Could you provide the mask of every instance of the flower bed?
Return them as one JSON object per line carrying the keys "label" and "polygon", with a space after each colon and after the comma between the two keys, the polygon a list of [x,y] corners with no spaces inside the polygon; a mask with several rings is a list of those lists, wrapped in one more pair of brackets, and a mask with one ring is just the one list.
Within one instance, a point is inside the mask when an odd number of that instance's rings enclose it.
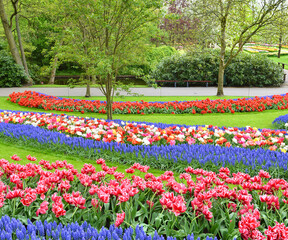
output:
{"label": "flower bed", "polygon": [[249,52],[250,53],[266,53],[269,51],[264,50],[254,49],[250,47],[245,47],[244,50]]}
{"label": "flower bed", "polygon": [[275,127],[284,129],[288,129],[288,113],[287,115],[283,115],[278,117],[274,120],[272,124],[276,126]]}
{"label": "flower bed", "polygon": [[271,47],[259,46],[250,46],[250,48],[258,50],[262,50],[271,52],[276,51],[279,49]]}
{"label": "flower bed", "polygon": [[[133,164],[140,161],[143,164],[150,165],[154,168],[165,170],[169,169],[177,171],[191,164],[195,167],[200,167],[212,170],[215,170],[222,166],[228,166],[234,172],[241,171],[245,171],[253,174],[261,169],[266,169],[273,172],[273,176],[287,177],[287,157],[286,153],[276,151],[266,150],[262,148],[255,149],[251,149],[235,147],[224,147],[205,144],[198,144],[156,145],[135,145],[123,143],[98,141],[81,137],[71,137],[66,134],[28,125],[20,124],[11,124],[2,122],[0,125],[0,138],[7,142],[10,142],[17,145],[28,145],[42,149],[48,149],[57,152],[61,152],[65,154],[78,155],[87,158],[104,157],[114,162]],[[163,127],[169,125],[163,124],[158,124]],[[117,123],[121,124],[121,120]]]}
{"label": "flower bed", "polygon": [[209,125],[203,126],[185,126],[158,124],[144,123],[117,121],[108,121],[101,119],[75,117],[75,116],[49,114],[29,112],[1,111],[0,122],[28,125],[32,125],[35,127],[39,127],[64,133],[68,136],[79,136],[104,142],[113,142],[125,144],[140,145],[172,145],[186,144],[191,145],[196,144],[200,144],[204,145],[209,144],[217,146],[249,148],[253,149],[258,148],[268,149],[273,151],[278,150],[285,153],[288,149],[288,132],[283,130],[260,129],[249,127],[244,128],[228,127],[221,128],[216,126]]}
{"label": "flower bed", "polygon": [[[276,170],[275,174],[285,177],[287,168],[287,157],[286,153],[277,151],[266,150],[258,146],[251,146],[258,149],[249,149],[237,146],[228,146],[223,137],[225,133],[232,139],[233,132],[236,128],[227,129],[214,127],[206,128],[202,126],[190,126],[150,123],[126,123],[122,121],[109,121],[48,114],[44,114],[25,112],[17,112],[3,111],[0,115],[5,122],[0,123],[0,136],[7,141],[11,141],[17,144],[22,144],[36,146],[41,149],[46,148],[64,153],[80,155],[87,158],[104,156],[112,161],[132,164],[138,161],[144,164],[151,164],[152,167],[165,170],[172,169],[176,171],[190,164],[194,166],[207,168],[214,170],[223,165],[229,166],[234,171],[246,171],[253,173],[263,168],[272,171]],[[162,143],[157,140],[155,144],[146,145],[118,142],[114,141],[117,137],[117,131],[124,135],[119,126],[125,128],[130,126],[130,132],[144,132],[145,127],[154,129],[152,132],[161,139],[162,136]],[[81,137],[76,137],[78,134],[69,135],[62,130],[55,131],[61,124],[65,125],[66,123],[79,125],[78,131],[83,125],[83,120],[86,126],[96,126],[92,124],[100,123],[97,130],[102,129],[103,135],[99,142],[93,138],[89,139]],[[181,131],[201,138],[193,143],[186,141],[186,143],[179,141],[175,138],[175,145],[168,141],[176,132],[181,133]],[[223,142],[222,146],[216,146],[210,145],[205,136],[200,134],[207,132],[210,136],[214,129],[218,135],[216,142]],[[247,134],[243,135],[245,128],[239,130],[239,134],[247,138],[249,132],[259,138],[261,134],[267,134],[270,130],[265,131],[249,128]],[[287,141],[284,132],[279,130],[273,132],[275,139],[275,147],[278,140]],[[114,140],[103,141],[107,136],[107,132],[111,134],[111,139],[115,133]],[[22,122],[22,124],[10,124],[7,122]],[[194,131],[183,131],[191,128]],[[45,122],[49,122],[44,130]],[[206,145],[201,139],[206,139]],[[52,127],[51,130],[47,130],[48,126]],[[33,127],[38,125],[43,127]],[[277,137],[277,133],[282,135]],[[81,131],[78,135],[82,135]]]}
{"label": "flower bed", "polygon": [[[262,111],[272,109],[288,109],[288,94],[284,94],[282,95],[275,95],[271,96],[250,98],[232,99],[225,99],[211,100],[209,99],[196,101],[170,102],[146,102],[142,101],[138,102],[114,102],[112,107],[115,114],[140,114],[163,113],[178,114],[189,113],[194,114],[199,113],[203,114],[210,113],[225,113]],[[83,113],[88,112],[92,112],[106,114],[106,102],[60,98],[59,97],[51,96],[35,92],[26,91],[22,93],[15,93],[10,94],[8,100],[23,106],[38,108],[48,110],[53,110],[69,112],[79,112]]]}
{"label": "flower bed", "polygon": [[[133,230],[139,225],[143,228],[142,232],[150,235],[156,231],[159,235],[170,236],[182,239],[193,232],[197,236],[207,235],[211,237],[216,236],[225,240],[241,237],[245,240],[252,239],[286,239],[288,230],[283,223],[287,220],[288,182],[282,179],[272,179],[268,172],[261,170],[255,177],[241,172],[231,174],[229,168],[221,168],[218,173],[188,167],[179,177],[175,177],[173,172],[168,171],[158,177],[146,171],[150,168],[137,163],[126,169],[126,173],[133,175],[127,178],[123,173],[116,171],[117,167],[108,167],[102,158],[95,161],[102,166],[103,171],[97,172],[91,164],[86,164],[79,172],[70,164],[65,161],[57,161],[53,163],[43,160],[37,164],[31,163],[38,160],[30,155],[26,158],[32,162],[23,166],[17,163],[10,163],[5,159],[0,160],[0,199],[1,215],[7,215],[18,218],[27,223],[28,219],[52,222],[56,221],[65,224],[75,221],[80,222],[86,221],[97,229],[113,224],[126,228],[132,226]],[[28,228],[28,233],[45,231],[55,238],[55,223],[51,223],[49,227],[45,228],[38,222],[35,227]],[[132,174],[136,171],[146,172],[144,179]],[[12,224],[5,227],[5,231],[12,232],[16,230]],[[71,224],[65,231],[74,230],[80,226]],[[18,230],[18,236],[24,234],[24,228],[20,226]],[[16,155],[10,157],[17,162],[22,160]],[[93,234],[87,230],[77,234]],[[111,227],[114,232],[121,231]],[[0,220],[0,232],[3,228]],[[61,224],[57,229],[61,232]],[[107,234],[108,230],[101,230]],[[89,229],[86,223],[84,228]],[[134,234],[131,228],[130,235]]]}
{"label": "flower bed", "polygon": [[[81,224],[76,222],[65,225],[55,223],[57,222],[37,221],[33,223],[29,220],[28,220],[27,224],[23,224],[18,220],[14,218],[10,218],[9,216],[3,216],[0,220],[0,239],[13,239],[15,235],[19,240],[29,239],[34,240],[39,239],[43,239],[60,240],[58,239],[67,240],[91,240],[104,240],[108,239],[119,240],[123,239],[124,240],[132,239],[136,238],[138,240],[164,240],[164,236],[160,236],[156,231],[152,236],[145,233],[142,227],[136,226],[135,230],[131,227],[124,229],[120,227],[115,227],[115,225],[111,225],[108,229],[102,228],[98,231],[85,221]],[[193,234],[189,234],[184,240],[196,240]],[[206,237],[202,239],[211,240],[217,240],[217,238]],[[167,240],[176,240],[176,238],[168,237]]]}

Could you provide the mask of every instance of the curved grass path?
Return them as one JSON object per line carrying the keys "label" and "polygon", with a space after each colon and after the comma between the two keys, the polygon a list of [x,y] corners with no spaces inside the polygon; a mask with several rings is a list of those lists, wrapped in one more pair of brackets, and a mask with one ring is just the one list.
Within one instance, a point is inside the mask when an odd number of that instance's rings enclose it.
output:
{"label": "curved grass path", "polygon": [[[90,163],[95,167],[97,171],[102,171],[101,165],[96,164],[96,159],[87,159],[82,157],[69,155],[65,155],[60,153],[56,153],[45,149],[40,149],[34,148],[27,146],[16,146],[13,144],[4,141],[0,138],[0,159],[3,158],[10,162],[22,164],[33,163],[39,163],[40,159],[47,160],[51,163],[57,160],[67,160],[68,163],[72,164],[76,169],[80,171],[84,164],[85,163]],[[125,165],[117,163],[110,163],[106,158],[105,160],[106,164],[110,167],[114,166],[118,166],[116,171],[125,173],[125,169],[129,168],[131,165]],[[165,172],[159,170],[150,168],[149,172],[154,174],[155,176],[159,176]],[[15,154],[18,155],[22,160],[18,162],[14,161],[10,157]],[[33,162],[26,159],[26,156],[30,154],[33,157],[37,157],[37,161]],[[143,177],[145,176],[145,173],[141,173],[140,171],[135,171],[134,175],[137,175]],[[132,174],[124,174],[128,177]]]}
{"label": "curved grass path", "polygon": [[[288,114],[288,109],[283,110],[269,110],[262,112],[247,112],[230,114],[232,113],[215,113],[202,115],[200,114],[180,114],[176,115],[168,114],[160,114],[138,115],[130,114],[132,115],[114,114],[114,119],[119,119],[129,121],[139,121],[156,122],[180,124],[193,125],[210,125],[221,126],[240,127],[251,126],[261,128],[273,128],[272,123],[277,116]],[[52,113],[57,113],[59,114],[64,113],[70,115],[99,118],[106,118],[106,114],[88,113],[82,114],[78,112],[69,113],[58,111],[46,111],[42,109],[23,107],[11,102],[7,101],[7,97],[0,97],[0,109],[9,110],[31,111]],[[155,97],[127,97],[123,98],[116,98],[115,101],[133,101],[142,99],[145,101],[172,101],[176,100],[180,101],[185,99],[188,100],[205,99],[208,97],[161,97],[163,98]],[[89,98],[89,100],[106,100],[102,97],[93,98]],[[213,95],[214,100],[218,98]],[[234,97],[224,97],[227,98],[236,98]],[[80,99],[82,97],[74,97]]]}

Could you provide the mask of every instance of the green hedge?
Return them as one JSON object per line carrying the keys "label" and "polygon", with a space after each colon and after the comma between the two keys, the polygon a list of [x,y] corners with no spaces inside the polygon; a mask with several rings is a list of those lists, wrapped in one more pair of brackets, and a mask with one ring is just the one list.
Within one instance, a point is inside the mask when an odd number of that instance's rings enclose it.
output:
{"label": "green hedge", "polygon": [[[176,55],[163,59],[152,73],[152,77],[158,80],[208,80],[212,82],[210,85],[217,85],[219,64],[216,50],[202,53],[189,53],[180,56]],[[282,68],[276,63],[271,60],[267,57],[262,55],[255,55],[242,53],[233,59],[232,63],[229,65],[225,71],[225,86],[253,86],[257,87],[274,86],[279,86],[283,81],[283,75]],[[186,85],[183,82],[182,85]],[[181,86],[181,83],[177,85]]]}
{"label": "green hedge", "polygon": [[1,88],[6,87],[18,87],[20,86],[27,81],[27,78],[23,67],[15,63],[14,59],[10,56],[4,48],[4,47],[0,45],[0,86]]}

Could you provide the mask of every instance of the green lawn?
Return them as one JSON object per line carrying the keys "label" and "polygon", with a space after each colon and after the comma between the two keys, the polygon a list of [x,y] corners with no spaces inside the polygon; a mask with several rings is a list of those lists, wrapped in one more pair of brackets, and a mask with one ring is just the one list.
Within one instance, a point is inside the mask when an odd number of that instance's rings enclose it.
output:
{"label": "green lawn", "polygon": [[[85,162],[86,163],[91,163],[95,167],[97,171],[103,171],[100,165],[96,164],[96,159],[86,159],[78,156],[66,155],[59,153],[57,153],[43,149],[32,148],[25,146],[15,146],[0,139],[0,158],[3,158],[11,162],[23,164],[31,163],[28,159],[27,161],[26,156],[30,154],[32,157],[36,157],[38,160],[32,163],[39,163],[41,159],[50,161],[50,163],[54,162],[57,160],[67,160],[67,162],[72,164],[77,170],[81,170]],[[114,166],[118,166],[117,171],[120,172],[126,173],[125,170],[131,166],[129,165],[125,165],[117,163],[109,163],[106,158],[106,164],[110,167]],[[149,172],[154,174],[155,176],[159,176],[165,172],[156,169],[149,169]],[[16,153],[22,160],[18,162],[14,161],[10,157]],[[135,170],[135,174],[144,178],[145,174]],[[126,176],[130,176],[128,173]]]}
{"label": "green lawn", "polygon": [[[281,55],[281,57],[279,58],[276,56],[269,56],[270,59],[276,62],[279,62],[288,64],[288,55]],[[285,65],[285,69],[287,69],[288,71],[288,65]]]}
{"label": "green lawn", "polygon": [[[176,115],[168,114],[160,114],[138,115],[129,115],[115,114],[113,119],[119,119],[128,121],[136,121],[159,122],[174,124],[199,125],[210,125],[223,126],[240,127],[251,126],[261,128],[273,128],[272,123],[275,118],[281,115],[288,114],[288,110],[268,110],[263,112],[257,112],[237,113],[233,114],[229,113],[222,114],[218,113],[208,114],[203,115],[199,114],[191,115],[193,114],[180,114]],[[42,109],[32,109],[27,107],[23,107],[13,103],[6,101],[7,97],[0,97],[0,109],[13,110],[30,111],[47,112],[64,113],[59,111],[46,111]],[[148,97],[141,97],[142,100],[149,101],[154,101],[158,99],[158,101],[176,100],[181,100],[188,99],[186,100],[199,99],[204,99],[208,97],[164,97],[160,98]],[[89,113],[82,114],[78,112],[68,113],[69,115],[73,115],[85,117],[106,118],[106,115],[103,114]],[[135,97],[127,97],[120,100],[125,100],[129,99],[134,102]],[[96,98],[101,100],[104,98]],[[95,97],[90,99],[96,99]]]}
{"label": "green lawn", "polygon": [[[288,54],[286,53],[280,56],[282,57],[279,58],[277,57],[278,53],[278,51],[273,52],[273,56],[271,52],[270,51],[270,55],[269,53],[252,53],[255,54],[259,54],[266,55],[272,60],[275,62],[285,63],[288,64],[288,58]],[[286,48],[281,49],[286,52],[288,49]],[[284,67],[284,68],[288,70],[288,65]],[[250,53],[251,52],[245,51],[246,53]]]}

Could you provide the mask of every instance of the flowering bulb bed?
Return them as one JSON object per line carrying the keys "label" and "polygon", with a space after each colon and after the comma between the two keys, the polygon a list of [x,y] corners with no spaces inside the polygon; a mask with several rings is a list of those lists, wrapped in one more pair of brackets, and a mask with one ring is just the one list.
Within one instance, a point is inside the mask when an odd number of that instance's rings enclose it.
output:
{"label": "flowering bulb bed", "polygon": [[277,117],[273,122],[273,123],[277,128],[288,129],[288,115],[284,115]]}
{"label": "flowering bulb bed", "polygon": [[[241,237],[245,240],[252,239],[288,239],[288,229],[282,224],[287,222],[288,182],[283,179],[272,179],[268,172],[262,170],[255,176],[239,172],[231,174],[229,168],[221,168],[218,173],[189,167],[177,178],[172,171],[168,171],[158,177],[148,172],[149,167],[137,163],[126,169],[126,175],[131,173],[130,177],[125,177],[124,173],[116,171],[118,167],[108,167],[103,159],[99,159],[95,162],[101,165],[103,171],[97,172],[92,164],[85,164],[81,171],[77,171],[73,166],[65,161],[57,161],[53,164],[41,159],[38,165],[33,162],[38,160],[30,155],[26,158],[32,162],[25,165],[17,164],[21,160],[16,154],[11,157],[17,163],[11,163],[4,159],[0,159],[0,202],[1,214],[19,218],[27,223],[28,219],[55,221],[65,224],[75,221],[80,222],[86,221],[94,227],[100,229],[104,226],[108,227],[112,224],[126,228],[131,226],[135,229],[139,224],[148,235],[157,231],[159,235],[171,236],[181,240],[193,232],[195,236],[199,236],[203,233],[209,233],[208,236],[221,238],[225,240]],[[146,173],[144,178],[132,174],[137,170]],[[24,234],[23,228],[19,227],[18,234]],[[35,227],[43,229],[40,223]],[[49,234],[52,234],[53,230],[49,228]],[[14,229],[9,224],[10,232]],[[74,227],[70,225],[66,231]],[[31,227],[31,231],[37,230]],[[51,227],[56,225],[52,222]],[[0,232],[2,231],[0,222]]]}
{"label": "flowering bulb bed", "polygon": [[[0,240],[13,239],[15,235],[19,240],[29,239],[34,240],[41,240],[45,239],[58,240],[60,239],[65,240],[107,240],[105,239],[122,240],[120,239],[127,240],[133,239],[142,240],[176,240],[176,238],[170,237],[164,238],[163,236],[159,236],[157,232],[153,233],[153,237],[145,233],[142,227],[136,226],[135,230],[131,227],[124,229],[120,227],[115,227],[115,225],[112,225],[107,229],[103,227],[99,232],[89,224],[88,225],[86,221],[81,224],[77,223],[70,223],[66,225],[58,224],[55,222],[37,221],[33,223],[29,220],[25,225],[18,220],[14,218],[10,218],[9,216],[3,216],[0,220]],[[196,240],[193,234],[189,235],[183,240]],[[201,238],[204,240],[217,240],[217,238],[205,237],[207,238]]]}
{"label": "flowering bulb bed", "polygon": [[190,144],[164,145],[135,145],[122,143],[97,141],[80,137],[67,137],[66,134],[28,125],[18,124],[11,124],[2,122],[0,125],[0,138],[13,144],[28,145],[42,149],[49,149],[55,152],[61,152],[65,154],[78,155],[89,158],[105,156],[109,161],[130,164],[137,162],[148,165],[158,169],[179,171],[190,164],[196,167],[204,167],[210,170],[216,170],[222,166],[228,166],[233,172],[244,171],[253,174],[261,169],[266,169],[273,172],[273,176],[287,177],[287,154],[279,151],[272,151],[261,148],[255,149],[251,149],[235,147],[225,147],[209,145]]}
{"label": "flowering bulb bed", "polygon": [[199,144],[203,145],[208,144],[219,146],[231,147],[231,146],[255,149],[256,148],[265,148],[273,151],[278,150],[284,152],[288,150],[288,132],[283,130],[260,129],[249,127],[244,128],[228,127],[219,128],[219,127],[210,125],[202,126],[193,126],[181,127],[176,125],[163,128],[147,123],[134,123],[114,121],[108,121],[101,119],[93,119],[64,115],[45,114],[41,113],[2,111],[0,115],[0,122],[19,124],[30,125],[56,131],[67,134],[67,136],[80,136],[98,141],[122,143],[136,145],[168,145],[189,144],[187,145]]}
{"label": "flowering bulb bed", "polygon": [[[271,109],[288,109],[288,94],[284,94],[282,95],[277,95],[261,97],[234,99],[225,99],[211,100],[209,99],[196,101],[170,102],[146,102],[142,101],[138,102],[114,102],[112,107],[113,109],[113,113],[120,114],[140,114],[163,113],[179,114],[188,113],[194,114],[199,113],[203,114],[210,113],[219,113],[250,112],[258,111],[259,112]],[[9,100],[22,106],[33,107],[48,110],[53,110],[71,112],[76,112],[74,111],[85,113],[85,112],[106,113],[106,102],[98,101],[82,100],[63,98],[52,96],[30,91],[21,92],[9,94]]]}

